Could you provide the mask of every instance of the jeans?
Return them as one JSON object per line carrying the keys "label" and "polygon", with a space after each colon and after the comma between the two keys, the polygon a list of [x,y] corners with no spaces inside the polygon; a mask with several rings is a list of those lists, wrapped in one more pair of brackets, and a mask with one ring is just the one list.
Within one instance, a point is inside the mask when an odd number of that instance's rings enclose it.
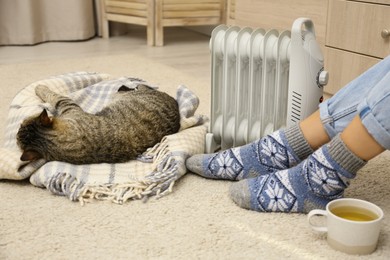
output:
{"label": "jeans", "polygon": [[356,115],[359,115],[363,124],[368,131],[377,142],[386,149],[390,149],[390,55],[388,57],[376,64],[357,78],[352,81],[345,86],[333,96],[319,105],[320,117],[327,134],[332,138],[339,133],[343,131]]}

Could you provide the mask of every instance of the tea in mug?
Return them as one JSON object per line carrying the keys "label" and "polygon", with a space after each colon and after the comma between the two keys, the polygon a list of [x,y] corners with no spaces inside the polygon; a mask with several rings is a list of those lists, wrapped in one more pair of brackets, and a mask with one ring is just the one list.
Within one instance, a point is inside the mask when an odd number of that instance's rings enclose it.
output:
{"label": "tea in mug", "polygon": [[367,209],[351,206],[339,206],[341,207],[336,207],[331,210],[332,213],[337,216],[348,220],[357,221],[372,221],[378,218],[379,216],[375,213]]}

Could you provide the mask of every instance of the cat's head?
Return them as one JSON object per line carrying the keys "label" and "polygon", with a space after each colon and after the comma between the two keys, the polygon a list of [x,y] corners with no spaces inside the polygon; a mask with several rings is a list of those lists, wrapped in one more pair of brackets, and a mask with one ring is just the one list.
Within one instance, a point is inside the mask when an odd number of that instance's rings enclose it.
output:
{"label": "cat's head", "polygon": [[53,119],[49,117],[45,109],[37,116],[33,116],[28,118],[23,121],[17,134],[17,144],[21,149],[23,153],[20,159],[23,161],[34,161],[43,158],[47,150],[46,143],[47,145],[47,136],[48,130],[51,130],[53,126]]}

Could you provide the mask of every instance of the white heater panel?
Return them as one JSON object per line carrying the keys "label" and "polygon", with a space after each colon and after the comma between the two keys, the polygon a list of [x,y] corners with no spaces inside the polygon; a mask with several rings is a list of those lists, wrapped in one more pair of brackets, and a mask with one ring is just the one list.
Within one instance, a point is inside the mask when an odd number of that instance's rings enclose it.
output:
{"label": "white heater panel", "polygon": [[314,25],[311,20],[304,18],[298,18],[294,23],[291,31],[283,31],[245,28],[220,26],[213,30],[210,42],[212,71],[211,119],[209,132],[206,136],[206,152],[210,153],[219,149],[223,150],[235,146],[244,145],[276,130],[295,123],[314,112],[322,99],[323,87],[327,82],[327,73],[323,69],[323,57],[318,44],[315,39]]}

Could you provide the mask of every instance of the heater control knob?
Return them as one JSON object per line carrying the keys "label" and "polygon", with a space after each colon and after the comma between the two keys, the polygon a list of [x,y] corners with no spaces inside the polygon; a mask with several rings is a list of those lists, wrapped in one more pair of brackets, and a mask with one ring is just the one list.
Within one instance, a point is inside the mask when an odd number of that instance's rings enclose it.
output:
{"label": "heater control knob", "polygon": [[318,86],[322,87],[326,85],[328,82],[329,77],[329,73],[326,71],[322,70],[318,75],[318,80],[317,78],[318,82],[317,81],[318,85]]}

